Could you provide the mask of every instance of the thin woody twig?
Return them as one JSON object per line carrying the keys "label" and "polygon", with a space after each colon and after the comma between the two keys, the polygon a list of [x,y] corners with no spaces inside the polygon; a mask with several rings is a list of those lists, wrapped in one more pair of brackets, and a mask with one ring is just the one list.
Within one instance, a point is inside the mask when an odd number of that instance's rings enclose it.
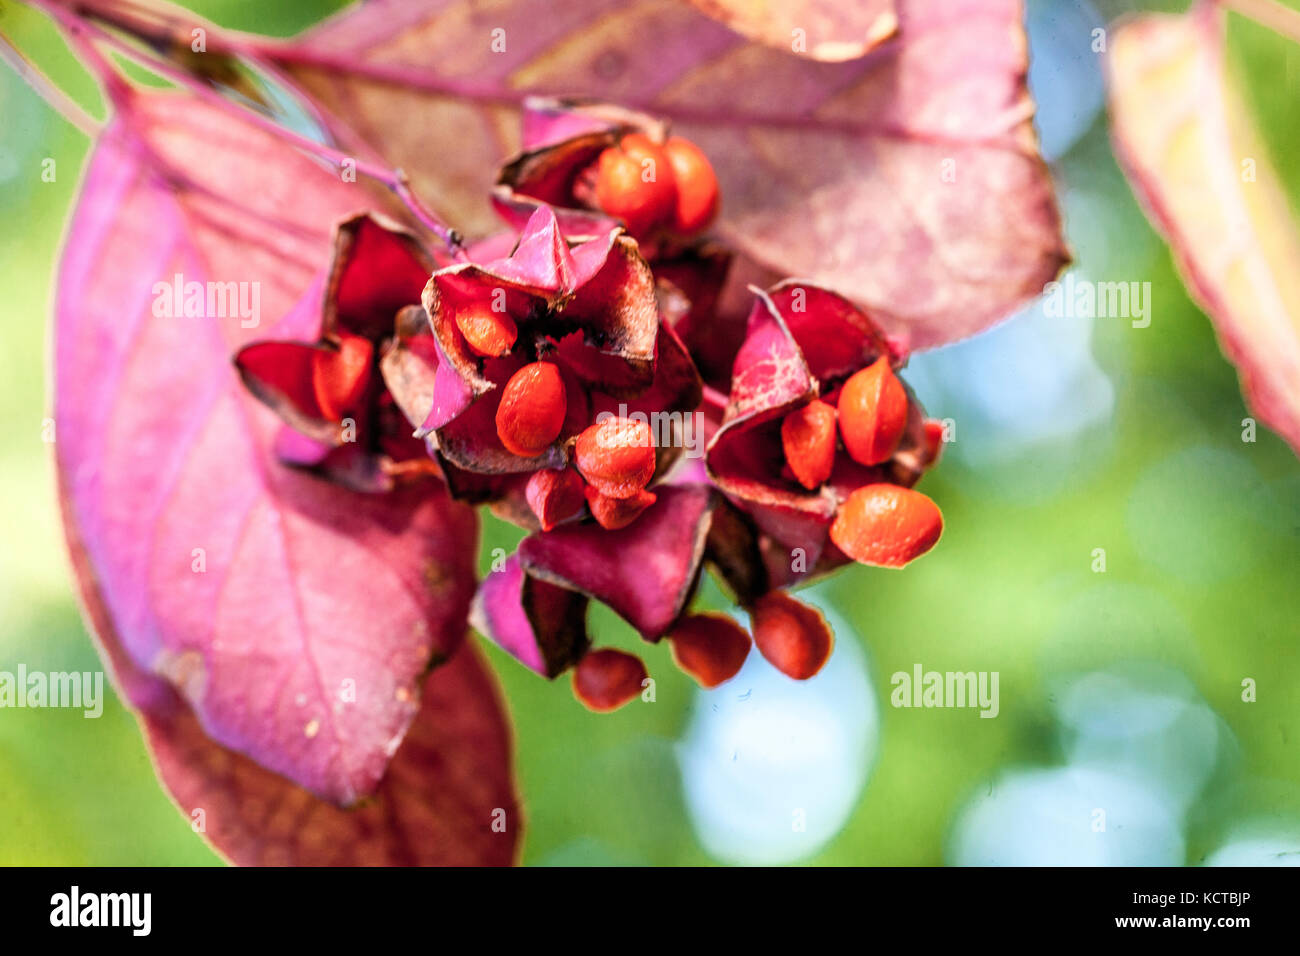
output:
{"label": "thin woody twig", "polygon": [[88,137],[94,138],[102,128],[102,124],[87,112],[48,78],[18,50],[14,44],[0,30],[0,59],[7,63],[24,82],[52,108]]}
{"label": "thin woody twig", "polygon": [[1300,11],[1289,8],[1273,0],[1218,0],[1220,6],[1233,11],[1270,29],[1282,36],[1300,44]]}
{"label": "thin woody twig", "polygon": [[[47,0],[35,0],[60,23],[68,34],[90,48],[85,58],[98,61],[97,69],[107,70],[112,75],[101,77],[106,81],[120,79],[87,38],[101,42],[160,76],[182,87],[206,103],[234,115],[342,169],[349,164],[356,172],[384,185],[400,199],[423,226],[439,238],[456,258],[464,258],[465,252],[459,235],[418,199],[403,172],[345,154],[339,150],[287,128],[260,111],[242,106],[215,92],[200,79],[169,61],[162,55],[139,48],[111,32]],[[144,39],[158,43],[168,35],[154,33]],[[104,22],[122,23],[96,11],[96,18]]]}

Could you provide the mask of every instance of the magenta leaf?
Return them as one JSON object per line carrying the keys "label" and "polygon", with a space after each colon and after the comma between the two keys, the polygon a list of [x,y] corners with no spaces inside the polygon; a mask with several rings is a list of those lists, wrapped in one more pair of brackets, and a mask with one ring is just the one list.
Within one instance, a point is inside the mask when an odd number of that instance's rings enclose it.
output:
{"label": "magenta leaf", "polygon": [[[558,6],[539,18],[534,4],[520,0],[484,8],[470,0],[378,0],[345,12],[272,53],[311,94],[347,148],[363,142],[411,174],[420,193],[434,199],[445,218],[473,234],[493,231],[495,219],[488,197],[495,167],[525,144],[512,131],[526,96],[596,97],[671,122],[673,131],[697,143],[716,168],[723,198],[717,232],[737,250],[763,266],[829,286],[867,308],[906,350],[937,346],[981,331],[1040,293],[1068,258],[1049,172],[1039,154],[1032,123],[1034,105],[1026,87],[1027,53],[1020,0],[896,0],[897,34],[862,57],[825,63],[751,41],[677,0],[603,0]],[[563,126],[529,123],[531,144],[591,131],[581,117]],[[843,16],[882,24],[866,31],[864,47],[887,33],[887,5],[873,3]],[[482,38],[498,27],[511,39],[504,51],[492,51]],[[810,41],[824,32],[809,18]]]}
{"label": "magenta leaf", "polygon": [[[263,131],[193,100],[165,94],[126,93],[90,162],[60,272],[55,335],[57,462],[70,537],[85,547],[84,577],[102,594],[101,640],[155,685],[176,690],[211,741],[342,806],[373,793],[419,709],[425,668],[453,653],[462,640],[474,578],[476,519],[430,479],[378,495],[357,494],[279,463],[275,453],[279,421],[243,390],[230,356],[252,338],[300,337],[302,328],[277,328],[329,258],[331,224],[367,201],[365,193]],[[227,308],[200,307],[201,315],[175,314],[174,305],[193,287],[209,301],[217,283],[228,284]],[[484,753],[481,773],[508,780],[500,754]],[[188,746],[194,729],[173,724]],[[145,719],[179,720],[172,709]]]}
{"label": "magenta leaf", "polygon": [[[1214,323],[1225,355],[1237,366],[1244,395],[1254,413],[1300,454],[1300,271],[1300,227],[1290,207],[1281,178],[1294,170],[1292,163],[1277,169],[1272,162],[1226,55],[1226,4],[1195,3],[1185,15],[1151,14],[1125,21],[1115,32],[1112,48],[1106,59],[1115,154],[1153,225],[1166,237],[1188,291]],[[1245,176],[1242,157],[1249,157],[1251,176]]]}
{"label": "magenta leaf", "polygon": [[577,591],[604,602],[649,640],[659,639],[684,610],[696,584],[708,534],[714,499],[709,489],[701,486],[667,486],[656,489],[657,500],[629,527],[611,531],[592,524],[562,525],[549,532],[531,535],[522,542],[518,551],[523,570],[555,585]]}
{"label": "magenta leaf", "polygon": [[119,639],[98,581],[67,512],[69,503],[64,496],[65,532],[85,612],[117,687],[138,712],[157,773],[188,822],[224,857],[237,865],[507,865],[515,861],[520,830],[518,802],[510,776],[511,746],[509,729],[496,686],[473,647],[464,647],[425,680],[421,708],[374,795],[359,809],[342,809],[209,738],[191,709],[168,682],[145,672],[131,661]]}
{"label": "magenta leaf", "polygon": [[859,57],[894,35],[898,25],[894,0],[770,0],[757,4],[747,0],[688,0],[702,12],[720,20],[739,32],[776,48],[816,59],[835,62]]}
{"label": "magenta leaf", "polygon": [[500,570],[496,570],[484,579],[474,600],[471,620],[475,628],[530,669],[552,679],[582,657],[590,645],[585,626],[587,597],[573,590],[555,585],[525,572],[517,555],[511,555]]}

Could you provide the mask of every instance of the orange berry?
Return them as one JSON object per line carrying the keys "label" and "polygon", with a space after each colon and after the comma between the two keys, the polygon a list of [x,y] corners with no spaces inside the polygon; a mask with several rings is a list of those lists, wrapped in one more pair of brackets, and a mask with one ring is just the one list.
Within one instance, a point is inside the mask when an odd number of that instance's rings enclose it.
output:
{"label": "orange berry", "polygon": [[526,485],[525,492],[526,501],[537,518],[543,531],[548,531],[580,510],[584,500],[584,486],[581,478],[570,468],[558,469],[542,469],[532,473]]}
{"label": "orange berry", "polygon": [[312,384],[317,403],[325,420],[338,422],[355,410],[369,384],[372,367],[373,344],[364,337],[345,332],[336,333],[338,340],[338,350],[320,350],[314,353],[312,361]]}
{"label": "orange berry", "polygon": [[644,238],[657,226],[673,217],[676,198],[676,189],[671,161],[665,149],[643,134],[631,134],[624,137],[618,146],[608,147],[598,157],[595,190],[597,204],[605,213],[624,222],[629,233],[638,238]]}
{"label": "orange berry", "polygon": [[904,432],[907,420],[908,400],[906,392],[890,367],[887,357],[883,356],[874,363],[851,376],[842,388],[838,405],[840,432],[849,455],[860,464],[869,466],[879,464],[889,459],[897,448]]}
{"label": "orange berry", "polygon": [[629,498],[644,489],[654,475],[656,460],[651,431],[645,422],[612,416],[586,428],[578,437],[574,449],[575,464],[582,476],[602,494],[614,498]]}
{"label": "orange berry", "polygon": [[704,687],[712,688],[734,677],[744,663],[751,646],[749,634],[729,616],[715,613],[703,613],[686,616],[679,621],[670,634],[672,655],[678,666]]}
{"label": "orange berry", "polygon": [[642,512],[657,500],[657,496],[651,492],[641,489],[628,498],[615,498],[600,493],[596,488],[589,486],[582,490],[593,516],[599,525],[607,530],[616,530],[628,526],[640,516]]}
{"label": "orange berry", "polygon": [[464,306],[455,312],[455,321],[472,351],[481,356],[496,357],[508,353],[517,339],[517,326],[509,315],[495,311],[485,303]]}
{"label": "orange berry", "polygon": [[707,157],[694,143],[684,138],[675,136],[668,139],[663,148],[672,166],[676,188],[673,222],[673,227],[677,232],[688,235],[701,231],[711,224],[717,213],[719,204],[719,187],[716,175]]}
{"label": "orange berry", "polygon": [[941,537],[943,525],[941,512],[932,500],[920,492],[890,484],[878,483],[857,488],[841,506],[830,528],[831,539],[841,551],[859,563],[883,567],[900,568],[930,549]]}
{"label": "orange berry", "polygon": [[755,644],[764,657],[778,669],[793,679],[804,680],[814,676],[829,658],[834,642],[833,633],[818,610],[795,599],[783,591],[775,590],[758,599],[750,610]]}
{"label": "orange berry", "polygon": [[564,384],[556,366],[548,362],[535,362],[518,369],[505,385],[495,419],[498,437],[509,452],[522,457],[534,457],[541,454],[559,435],[565,418],[566,404]]}
{"label": "orange berry", "polygon": [[647,676],[644,665],[638,657],[615,649],[603,649],[588,652],[574,669],[572,681],[574,693],[578,700],[591,710],[598,712],[607,712],[616,710],[637,697]]}
{"label": "orange berry", "polygon": [[782,445],[787,462],[802,486],[810,490],[816,489],[831,476],[836,448],[836,411],[831,405],[817,398],[786,415],[781,426]]}

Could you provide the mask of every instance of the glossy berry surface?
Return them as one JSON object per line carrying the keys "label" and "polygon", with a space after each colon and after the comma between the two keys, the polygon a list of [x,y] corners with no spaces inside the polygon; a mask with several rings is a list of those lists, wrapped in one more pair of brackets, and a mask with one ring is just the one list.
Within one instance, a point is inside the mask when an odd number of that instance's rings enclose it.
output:
{"label": "glossy berry surface", "polygon": [[640,693],[647,674],[643,663],[638,657],[616,649],[601,649],[588,652],[573,671],[573,690],[578,700],[590,710],[603,713],[618,709],[636,698]]}
{"label": "glossy berry surface", "polygon": [[755,645],[767,660],[789,677],[804,681],[819,672],[829,658],[833,645],[833,633],[819,611],[782,591],[772,591],[758,599],[751,608],[752,627]]}
{"label": "glossy berry surface", "polygon": [[663,148],[672,166],[676,190],[674,199],[672,228],[680,234],[691,235],[706,229],[717,215],[720,195],[718,182],[712,166],[703,152],[692,141],[674,135],[668,139]]}
{"label": "glossy berry surface", "polygon": [[890,367],[887,357],[882,356],[870,366],[857,372],[847,380],[840,394],[838,408],[840,432],[849,455],[858,463],[869,466],[880,464],[889,459],[898,447],[907,422],[908,402],[906,391]]}
{"label": "glossy berry surface", "polygon": [[610,216],[622,220],[631,234],[638,239],[644,238],[657,227],[671,221],[674,216],[677,194],[670,157],[661,146],[643,134],[631,134],[624,137],[619,144],[603,151],[597,161],[596,184],[596,199],[600,208]]}
{"label": "glossy berry surface", "polygon": [[578,437],[575,447],[575,463],[582,476],[602,494],[614,498],[626,498],[634,496],[646,486],[654,475],[656,461],[652,435],[646,423],[624,418],[610,417],[585,429]]}
{"label": "glossy berry surface", "polygon": [[679,621],[670,634],[672,656],[678,666],[705,688],[715,687],[734,677],[743,665],[751,647],[750,635],[731,617],[716,613],[701,613],[686,616]]}
{"label": "glossy berry surface", "polygon": [[507,450],[522,457],[537,457],[558,437],[564,422],[567,406],[564,383],[557,367],[550,362],[536,362],[525,366],[515,373],[505,385],[495,419],[498,437]]}
{"label": "glossy berry surface", "polygon": [[860,563],[891,568],[901,568],[933,547],[942,534],[943,522],[939,509],[929,497],[912,489],[882,483],[869,485],[856,489],[841,506],[829,530],[832,541],[847,555]]}
{"label": "glossy berry surface", "polygon": [[331,421],[339,421],[355,410],[365,392],[370,380],[374,347],[368,339],[358,335],[338,332],[338,347],[337,351],[321,350],[315,353],[312,364],[312,383],[315,396],[323,417]]}
{"label": "glossy berry surface", "polygon": [[836,449],[836,412],[834,407],[820,400],[814,400],[786,415],[782,423],[781,430],[782,444],[787,463],[801,485],[808,490],[816,489],[830,477],[833,467]]}

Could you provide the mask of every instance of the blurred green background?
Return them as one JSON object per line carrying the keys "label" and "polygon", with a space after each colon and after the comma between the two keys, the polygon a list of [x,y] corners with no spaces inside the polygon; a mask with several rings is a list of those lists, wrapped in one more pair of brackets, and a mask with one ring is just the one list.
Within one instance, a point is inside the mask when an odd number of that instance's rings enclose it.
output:
{"label": "blurred green background", "polygon": [[[1151,282],[1152,324],[1137,330],[1125,319],[1046,319],[1032,310],[976,341],[915,359],[908,375],[933,414],[958,423],[944,465],[924,483],[947,517],[942,545],[904,574],[851,567],[807,595],[835,615],[840,643],[831,672],[800,688],[783,687],[755,655],[737,681],[703,695],[671,665],[666,647],[639,647],[658,682],[656,702],[597,717],[575,703],[564,680],[549,685],[489,648],[513,715],[527,826],[524,861],[533,864],[768,862],[912,864],[1003,862],[1293,862],[1300,858],[1300,559],[1300,466],[1289,448],[1262,427],[1255,442],[1243,442],[1244,400],[1206,319],[1190,300],[1111,158],[1090,29],[1129,9],[1124,3],[1030,2],[1031,51],[1045,145],[1059,183],[1080,279]],[[47,412],[47,319],[59,245],[88,143],[3,67],[0,71],[0,298],[6,315],[0,361],[0,669],[91,670],[100,668],[69,587],[42,424]],[[71,710],[0,710],[0,864],[217,864],[158,787],[134,720],[113,698],[97,722]],[[1300,49],[1234,18],[1230,57],[1300,210]],[[994,720],[963,710],[891,708],[891,673],[924,669],[1000,673],[1000,714]],[[340,2],[225,0],[194,5],[207,18],[242,29],[285,35],[342,6]],[[92,88],[35,13],[5,1],[0,28],[84,104],[96,104]],[[594,613],[596,641],[634,648],[641,643],[612,614]],[[483,551],[513,545],[514,531],[487,518]],[[43,158],[57,159],[57,181],[41,182]],[[1256,701],[1242,701],[1244,679],[1256,681]],[[1094,830],[1094,809],[1107,810],[1106,831]],[[711,585],[704,601],[725,604]]]}

